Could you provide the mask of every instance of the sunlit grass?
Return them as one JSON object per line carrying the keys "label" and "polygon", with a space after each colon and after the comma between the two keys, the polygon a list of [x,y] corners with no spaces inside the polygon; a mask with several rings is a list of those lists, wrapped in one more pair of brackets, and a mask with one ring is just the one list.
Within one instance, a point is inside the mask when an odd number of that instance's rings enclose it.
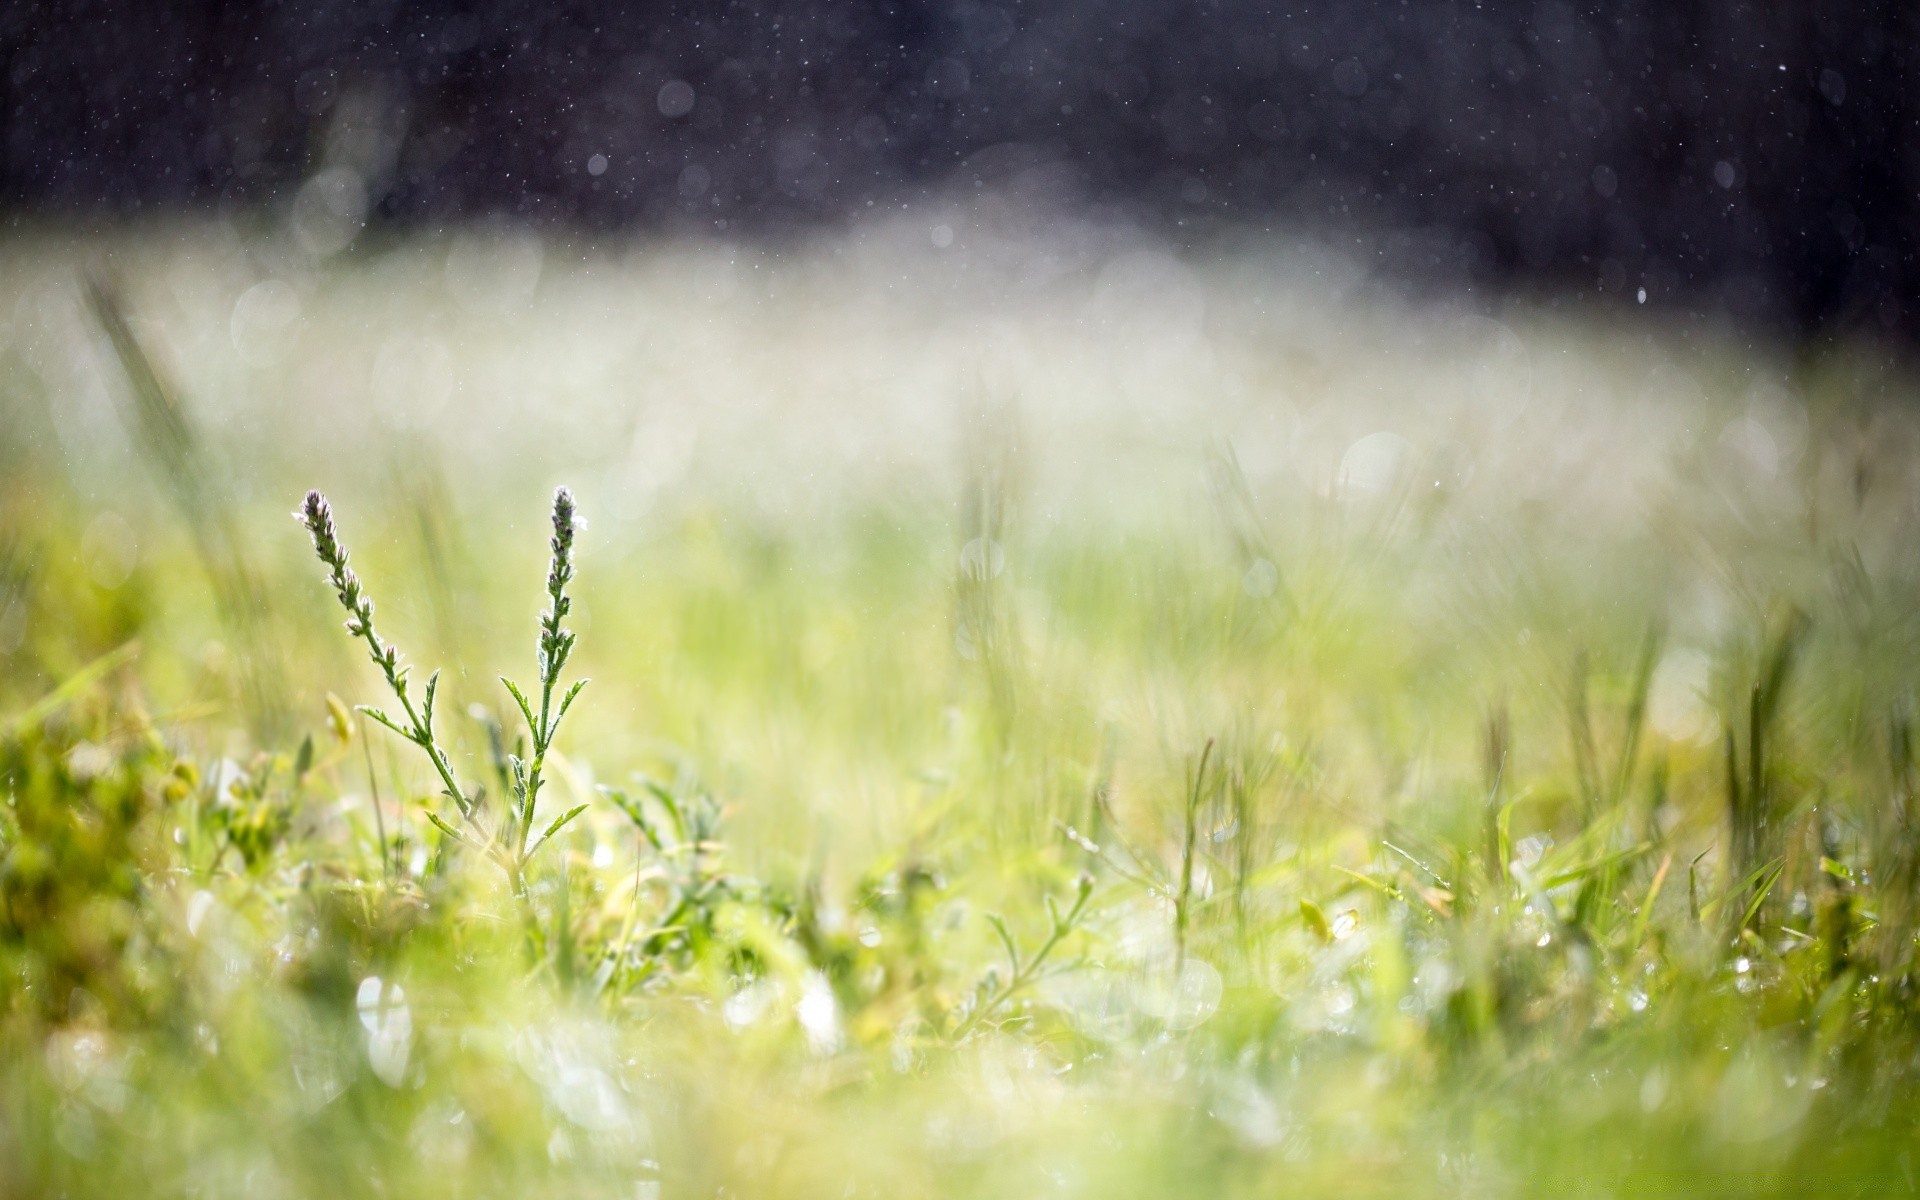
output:
{"label": "sunlit grass", "polygon": [[[1629,326],[1548,308],[1408,300],[1323,248],[1256,239],[1181,258],[1096,226],[1037,231],[988,205],[941,211],[952,245],[898,223],[779,253],[721,245],[600,246],[485,229],[310,262],[287,240],[211,224],[89,240],[44,233],[0,245],[19,297],[0,322],[0,952],[6,971],[0,1189],[5,1194],[1159,1195],[1844,1192],[1910,1187],[1915,1031],[1914,478],[1907,380],[1868,345],[1778,356],[1723,328]],[[532,832],[588,805],[520,875],[444,834],[483,787],[482,832],[513,794],[511,678],[534,678],[555,483],[580,498],[570,677],[593,678],[551,750]],[[287,513],[312,486],[329,494],[385,636],[438,685],[436,726],[461,802],[429,759],[351,708],[392,703]]]}

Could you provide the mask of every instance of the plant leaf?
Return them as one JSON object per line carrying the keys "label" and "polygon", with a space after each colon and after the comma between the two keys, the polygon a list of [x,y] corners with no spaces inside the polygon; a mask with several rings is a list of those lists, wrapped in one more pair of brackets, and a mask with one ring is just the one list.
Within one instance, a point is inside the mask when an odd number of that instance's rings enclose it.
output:
{"label": "plant leaf", "polygon": [[1299,911],[1308,928],[1323,942],[1330,944],[1335,940],[1330,922],[1322,909],[1311,900],[1303,898],[1299,902]]}
{"label": "plant leaf", "polygon": [[530,704],[524,693],[514,682],[503,675],[499,677],[501,682],[517,704],[529,729],[536,729],[536,723]]}
{"label": "plant leaf", "polygon": [[431,810],[429,809],[424,811],[428,820],[445,835],[462,844],[470,844],[469,839]]}
{"label": "plant leaf", "polygon": [[584,678],[579,680],[568,689],[564,696],[553,720],[552,726],[555,730],[578,695],[588,683],[588,679]]}
{"label": "plant leaf", "polygon": [[569,810],[554,820],[529,848],[525,856],[529,858],[550,840],[558,832],[587,809],[589,805],[582,803]]}
{"label": "plant leaf", "polygon": [[419,742],[414,732],[402,727],[381,710],[373,706],[361,705],[358,710],[376,722],[382,725],[411,742]]}
{"label": "plant leaf", "polygon": [[985,917],[1000,939],[1008,954],[1014,975],[1019,975],[1022,964],[1020,952],[1005,923],[1004,918],[997,914],[988,913]]}

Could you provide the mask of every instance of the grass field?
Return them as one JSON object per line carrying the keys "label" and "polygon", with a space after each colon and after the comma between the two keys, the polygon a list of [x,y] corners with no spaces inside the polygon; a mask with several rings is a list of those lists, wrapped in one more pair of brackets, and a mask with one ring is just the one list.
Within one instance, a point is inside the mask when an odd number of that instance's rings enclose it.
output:
{"label": "grass field", "polygon": [[[568,242],[496,226],[377,244],[319,263],[283,234],[208,221],[90,236],[43,228],[0,243],[0,1035],[0,1195],[757,1197],[1871,1195],[1920,1189],[1920,817],[1914,744],[1920,437],[1911,376],[1870,344],[1801,351],[1670,314],[1405,295],[1326,246],[1252,235],[1179,257],[1106,225],[1039,227],[983,203],[786,247]],[[355,706],[417,729],[356,637],[294,511],[318,487],[418,708],[437,668],[431,755]],[[579,506],[563,609],[546,631],[553,490],[564,483]],[[574,679],[592,679],[556,732],[540,692],[554,657],[553,709]]]}

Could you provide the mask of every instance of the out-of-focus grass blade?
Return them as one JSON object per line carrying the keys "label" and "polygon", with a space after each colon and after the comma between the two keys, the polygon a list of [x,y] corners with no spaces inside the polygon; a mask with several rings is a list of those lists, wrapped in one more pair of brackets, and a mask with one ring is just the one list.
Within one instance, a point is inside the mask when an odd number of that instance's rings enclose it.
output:
{"label": "out-of-focus grass blade", "polygon": [[133,660],[139,653],[139,641],[127,642],[82,666],[43,698],[0,724],[0,736],[17,737],[35,728],[72,699],[124,664]]}
{"label": "out-of-focus grass blade", "polygon": [[92,275],[84,281],[89,306],[108,339],[127,382],[125,410],[136,439],[188,523],[196,549],[212,585],[220,612],[243,652],[243,681],[256,734],[269,741],[284,730],[289,712],[279,655],[265,629],[266,609],[264,590],[254,577],[228,500],[186,415],[178,394],[133,330],[123,299],[107,280]]}

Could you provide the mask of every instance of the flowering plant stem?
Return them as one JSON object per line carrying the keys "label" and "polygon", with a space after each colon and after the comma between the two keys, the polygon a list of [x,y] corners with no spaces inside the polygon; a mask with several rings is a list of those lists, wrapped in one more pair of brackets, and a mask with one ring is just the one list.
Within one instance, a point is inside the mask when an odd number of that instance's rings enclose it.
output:
{"label": "flowering plant stem", "polygon": [[319,491],[310,491],[296,516],[306,528],[337,596],[347,614],[346,629],[364,642],[402,708],[402,721],[373,706],[359,706],[362,713],[421,748],[431,760],[446,796],[453,802],[466,829],[458,828],[428,808],[426,818],[454,842],[479,847],[502,865],[516,894],[525,895],[525,864],[558,832],[587,808],[583,803],[556,818],[537,838],[529,839],[547,756],[563,718],[587,681],[577,681],[555,702],[554,691],[577,637],[561,624],[572,607],[566,589],[574,574],[572,555],[577,516],[571,493],[561,487],[554,497],[552,557],[547,579],[548,609],[543,613],[538,650],[540,701],[538,717],[524,692],[510,680],[501,678],[527,722],[533,749],[530,762],[510,754],[512,805],[487,829],[480,824],[480,793],[468,794],[455,779],[449,757],[434,735],[433,720],[439,673],[431,674],[417,706],[410,690],[410,666],[402,664],[396,647],[379,636],[373,624],[373,604],[349,564],[349,554],[339,540],[328,501]]}

